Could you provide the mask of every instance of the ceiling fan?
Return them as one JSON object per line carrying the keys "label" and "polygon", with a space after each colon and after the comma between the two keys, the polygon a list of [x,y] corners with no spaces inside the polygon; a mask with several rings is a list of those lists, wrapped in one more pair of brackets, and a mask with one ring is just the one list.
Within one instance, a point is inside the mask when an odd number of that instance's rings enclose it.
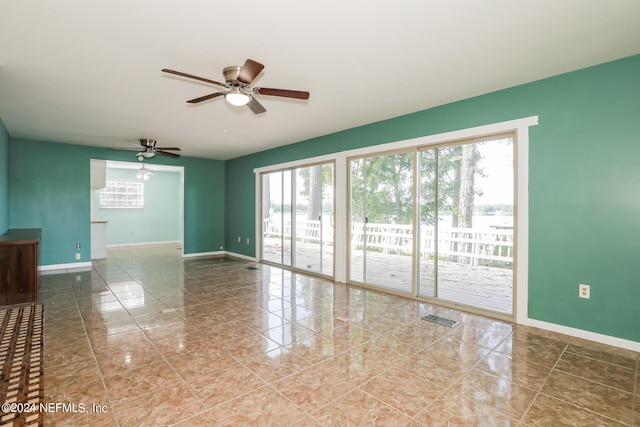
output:
{"label": "ceiling fan", "polygon": [[[141,161],[147,158],[153,158],[157,154],[175,158],[179,158],[180,155],[169,151],[181,151],[181,149],[177,147],[156,147],[157,141],[154,139],[147,138],[143,138],[139,140],[140,146],[135,150],[138,151],[135,156]],[[138,145],[133,143],[132,143],[134,145]]]}
{"label": "ceiling fan", "polygon": [[136,175],[137,179],[142,180],[148,180],[151,175],[155,175],[143,164],[141,168],[136,171]]}
{"label": "ceiling fan", "polygon": [[228,90],[217,92],[187,101],[189,103],[197,103],[221,96],[225,97],[226,101],[235,106],[240,106],[247,105],[254,114],[261,114],[267,110],[256,100],[255,95],[264,95],[300,99],[309,99],[309,92],[292,90],[257,87],[250,88],[250,85],[253,81],[260,73],[264,69],[264,65],[248,58],[242,67],[238,66],[231,66],[223,69],[224,83],[169,69],[163,69],[162,71],[168,73],[201,81],[225,88]]}

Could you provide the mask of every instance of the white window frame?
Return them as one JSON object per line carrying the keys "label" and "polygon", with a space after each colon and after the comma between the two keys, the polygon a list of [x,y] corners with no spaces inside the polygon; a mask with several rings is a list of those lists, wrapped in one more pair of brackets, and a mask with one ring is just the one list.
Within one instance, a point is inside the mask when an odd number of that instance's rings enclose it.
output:
{"label": "white window frame", "polygon": [[[120,181],[107,181],[105,187],[100,190],[100,209],[140,209],[144,208],[144,182]],[[123,196],[121,195],[128,196],[121,200],[118,196]]]}

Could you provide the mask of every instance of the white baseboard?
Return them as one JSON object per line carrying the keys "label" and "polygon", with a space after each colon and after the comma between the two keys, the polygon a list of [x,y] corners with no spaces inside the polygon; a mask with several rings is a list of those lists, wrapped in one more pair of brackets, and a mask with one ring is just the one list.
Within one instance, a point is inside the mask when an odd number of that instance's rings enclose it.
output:
{"label": "white baseboard", "polygon": [[579,329],[528,318],[525,325],[547,330],[600,343],[630,350],[637,352],[640,352],[640,342],[636,342],[606,335]]}
{"label": "white baseboard", "polygon": [[54,264],[52,265],[42,265],[38,266],[38,271],[44,272],[48,271],[59,270],[78,270],[78,271],[82,270],[91,269],[93,264],[90,262],[79,262],[77,263]]}
{"label": "white baseboard", "polygon": [[241,254],[236,253],[227,251],[225,251],[224,254],[231,257],[238,258],[248,261],[253,262],[257,262],[257,258],[248,256]]}
{"label": "white baseboard", "polygon": [[256,258],[232,252],[226,251],[215,251],[211,252],[205,252],[185,254],[184,253],[183,258],[201,257],[210,256],[227,256],[241,259],[252,262],[257,262]]}
{"label": "white baseboard", "polygon": [[183,258],[201,257],[208,256],[219,256],[224,255],[227,253],[224,251],[214,251],[212,252],[203,252],[197,253],[183,254]]}

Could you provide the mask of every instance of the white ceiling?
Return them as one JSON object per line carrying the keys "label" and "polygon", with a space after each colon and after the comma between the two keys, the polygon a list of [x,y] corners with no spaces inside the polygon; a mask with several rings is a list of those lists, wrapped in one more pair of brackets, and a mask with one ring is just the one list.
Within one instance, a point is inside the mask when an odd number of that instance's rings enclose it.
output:
{"label": "white ceiling", "polygon": [[[295,0],[247,0],[238,3],[209,0],[168,1],[0,0],[0,116],[12,137],[121,148],[140,138],[156,138],[159,145],[182,147],[184,156],[227,159],[362,125],[639,53],[640,49],[640,0],[327,0],[314,2]],[[230,65],[242,65],[247,57],[265,64],[265,69],[252,85],[310,91],[309,101],[257,96],[268,112],[256,117],[245,107],[230,107],[221,97],[192,106],[184,101],[218,91],[215,86],[162,73],[161,68],[169,68],[223,82],[222,69]]]}

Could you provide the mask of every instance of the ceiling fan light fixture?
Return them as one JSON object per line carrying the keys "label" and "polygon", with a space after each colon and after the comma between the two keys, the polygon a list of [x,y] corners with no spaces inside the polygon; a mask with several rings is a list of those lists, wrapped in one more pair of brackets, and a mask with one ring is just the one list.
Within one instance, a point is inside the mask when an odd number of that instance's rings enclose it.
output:
{"label": "ceiling fan light fixture", "polygon": [[136,175],[137,179],[149,180],[149,170],[144,166],[143,166],[139,169],[138,170]]}
{"label": "ceiling fan light fixture", "polygon": [[238,91],[232,91],[224,95],[226,100],[231,104],[235,106],[241,106],[245,105],[249,103],[251,98],[248,94],[241,93]]}
{"label": "ceiling fan light fixture", "polygon": [[139,161],[140,160],[141,161],[146,158],[152,158],[154,157],[156,153],[152,151],[141,151],[143,152],[138,152],[136,155]]}

